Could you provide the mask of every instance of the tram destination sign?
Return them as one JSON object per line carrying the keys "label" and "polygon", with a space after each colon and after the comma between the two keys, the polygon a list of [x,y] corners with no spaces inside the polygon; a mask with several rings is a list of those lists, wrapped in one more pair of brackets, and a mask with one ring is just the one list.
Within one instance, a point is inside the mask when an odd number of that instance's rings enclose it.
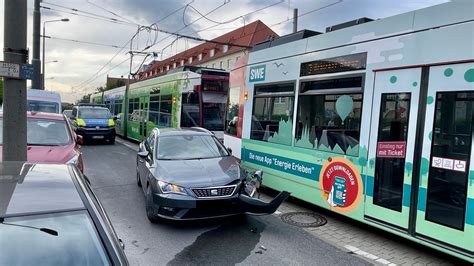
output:
{"label": "tram destination sign", "polygon": [[354,54],[342,56],[307,62],[301,64],[300,76],[305,76],[321,74],[342,72],[358,70],[362,70],[366,68],[366,63],[367,53],[357,53],[359,54]]}

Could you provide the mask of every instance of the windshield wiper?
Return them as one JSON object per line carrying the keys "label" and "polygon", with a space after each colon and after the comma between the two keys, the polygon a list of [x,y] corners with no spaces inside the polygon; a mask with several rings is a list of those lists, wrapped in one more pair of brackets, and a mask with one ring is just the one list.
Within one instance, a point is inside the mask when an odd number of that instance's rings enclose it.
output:
{"label": "windshield wiper", "polygon": [[32,226],[22,225],[18,224],[8,223],[4,222],[4,218],[0,218],[0,224],[2,224],[7,225],[20,227],[33,229],[38,230],[45,233],[55,236],[58,236],[58,232],[52,229],[48,228],[40,228]]}
{"label": "windshield wiper", "polygon": [[47,144],[31,143],[27,143],[27,146],[60,146],[60,144]]}
{"label": "windshield wiper", "polygon": [[27,146],[50,146],[48,145],[36,143],[27,143]]}

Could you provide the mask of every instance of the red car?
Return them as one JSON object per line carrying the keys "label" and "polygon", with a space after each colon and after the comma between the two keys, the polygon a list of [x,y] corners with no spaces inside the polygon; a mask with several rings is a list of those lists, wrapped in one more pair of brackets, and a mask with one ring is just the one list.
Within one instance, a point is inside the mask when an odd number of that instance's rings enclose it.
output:
{"label": "red car", "polygon": [[[82,136],[76,135],[72,129],[67,119],[64,115],[60,114],[36,112],[27,112],[27,158],[28,162],[41,163],[52,163],[67,164],[72,163],[77,165],[81,172],[83,172],[83,159],[79,147],[82,142]],[[3,140],[3,113],[0,113],[0,148],[2,148]],[[2,158],[2,154],[0,151],[0,161]]]}

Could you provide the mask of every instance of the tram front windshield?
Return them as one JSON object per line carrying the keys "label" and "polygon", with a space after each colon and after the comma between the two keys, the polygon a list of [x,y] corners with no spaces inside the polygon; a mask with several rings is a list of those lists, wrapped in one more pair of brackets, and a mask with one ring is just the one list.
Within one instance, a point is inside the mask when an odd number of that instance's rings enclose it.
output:
{"label": "tram front windshield", "polygon": [[203,127],[209,130],[216,131],[224,131],[225,112],[227,97],[226,93],[208,92],[203,92],[202,96],[203,106],[202,110],[203,118]]}

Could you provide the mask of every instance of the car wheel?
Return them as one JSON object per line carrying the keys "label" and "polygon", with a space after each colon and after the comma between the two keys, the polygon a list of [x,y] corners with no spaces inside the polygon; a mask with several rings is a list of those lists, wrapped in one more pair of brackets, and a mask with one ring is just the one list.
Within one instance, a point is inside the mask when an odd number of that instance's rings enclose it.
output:
{"label": "car wheel", "polygon": [[115,138],[113,138],[109,140],[109,144],[112,145],[115,143]]}
{"label": "car wheel", "polygon": [[155,223],[159,222],[160,219],[159,218],[157,215],[157,211],[155,207],[153,205],[153,196],[151,186],[148,186],[146,192],[146,202],[145,204],[147,217],[150,222]]}
{"label": "car wheel", "polygon": [[141,180],[140,182],[140,177],[138,171],[137,171],[136,175],[137,185],[138,187],[142,187]]}

